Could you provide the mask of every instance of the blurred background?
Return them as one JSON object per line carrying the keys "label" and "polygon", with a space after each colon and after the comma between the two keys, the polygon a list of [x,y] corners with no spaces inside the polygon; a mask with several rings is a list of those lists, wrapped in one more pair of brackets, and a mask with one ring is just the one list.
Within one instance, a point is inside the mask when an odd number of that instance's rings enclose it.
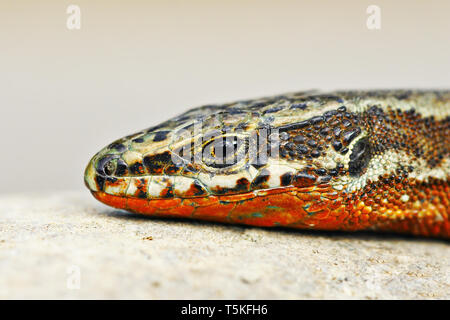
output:
{"label": "blurred background", "polygon": [[[0,193],[46,191],[83,188],[83,170],[92,155],[105,145],[120,137],[155,124],[195,106],[307,89],[384,88],[450,88],[450,1],[435,1],[329,1],[195,0],[183,1],[163,0],[159,1],[33,0],[1,0],[0,5],[0,119],[1,153],[0,164],[3,169]],[[381,10],[381,30],[371,30],[367,28],[368,5],[377,5]],[[69,30],[66,24],[70,15],[66,12],[69,5],[78,5],[81,11],[81,29]]]}

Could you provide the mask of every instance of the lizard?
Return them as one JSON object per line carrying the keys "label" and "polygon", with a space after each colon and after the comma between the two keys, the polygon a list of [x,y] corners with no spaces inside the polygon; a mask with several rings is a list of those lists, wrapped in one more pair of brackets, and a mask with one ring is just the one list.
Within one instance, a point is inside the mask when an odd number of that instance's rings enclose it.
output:
{"label": "lizard", "polygon": [[155,126],[121,138],[109,144],[92,157],[85,170],[84,182],[96,199],[110,206],[145,215],[186,218],[265,227],[284,227],[304,229],[353,231],[370,230],[450,239],[450,190],[449,186],[450,164],[450,90],[351,90],[328,92],[312,91],[294,92],[268,97],[197,107]]}

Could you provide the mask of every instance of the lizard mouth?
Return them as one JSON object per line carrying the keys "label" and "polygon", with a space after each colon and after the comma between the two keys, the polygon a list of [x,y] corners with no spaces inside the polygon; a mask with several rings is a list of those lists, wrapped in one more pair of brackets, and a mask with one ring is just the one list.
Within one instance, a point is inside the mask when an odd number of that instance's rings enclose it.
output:
{"label": "lizard mouth", "polygon": [[[340,203],[330,199],[319,202],[315,200],[324,196],[316,192],[307,196],[307,190],[302,190],[297,187],[287,187],[275,189],[256,191],[224,196],[211,195],[203,197],[162,199],[150,199],[112,195],[102,191],[91,191],[94,197],[101,202],[112,207],[146,215],[160,217],[183,218],[189,218],[226,223],[242,224],[262,227],[285,226],[331,230],[337,227],[346,216],[342,214],[344,209],[340,207]],[[325,193],[330,190],[322,189]],[[337,197],[334,193],[333,198]]]}

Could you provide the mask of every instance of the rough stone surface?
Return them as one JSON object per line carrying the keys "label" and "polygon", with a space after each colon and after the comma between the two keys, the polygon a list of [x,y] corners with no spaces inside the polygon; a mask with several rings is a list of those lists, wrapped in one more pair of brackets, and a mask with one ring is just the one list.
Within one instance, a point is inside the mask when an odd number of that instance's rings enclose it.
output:
{"label": "rough stone surface", "polygon": [[389,235],[310,232],[292,230],[266,229],[179,220],[153,219],[112,209],[98,203],[85,191],[47,195],[9,195],[0,197],[0,298],[69,298],[232,299],[308,299],[312,298],[339,299],[450,299],[450,250],[447,242]]}

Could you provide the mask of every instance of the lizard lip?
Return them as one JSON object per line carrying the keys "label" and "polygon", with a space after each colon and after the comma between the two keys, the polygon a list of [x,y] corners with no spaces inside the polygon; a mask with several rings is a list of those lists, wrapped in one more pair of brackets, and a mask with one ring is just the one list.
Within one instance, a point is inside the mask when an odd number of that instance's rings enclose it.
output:
{"label": "lizard lip", "polygon": [[96,170],[94,158],[88,165],[85,171],[84,178],[84,183],[91,192],[103,192],[107,195],[130,198],[153,199],[187,198],[208,196],[210,193],[203,184],[194,178],[179,176],[156,175],[136,176],[126,176],[122,177],[116,176],[109,176]]}
{"label": "lizard lip", "polygon": [[[251,192],[225,196],[217,196],[213,195],[205,197],[188,198],[154,199],[132,198],[108,194],[102,191],[92,191],[93,196],[101,202],[109,206],[116,208],[151,216],[161,217],[184,218],[194,218],[211,221],[225,223],[230,223],[249,224],[264,227],[294,224],[306,218],[310,219],[310,216],[304,212],[298,210],[298,205],[305,202],[295,197],[293,199],[291,194],[284,190],[261,190],[257,193]],[[272,205],[268,207],[266,202],[270,196]],[[283,211],[278,205],[286,207]],[[291,199],[296,201],[287,201]],[[245,204],[249,201],[249,205]]]}

